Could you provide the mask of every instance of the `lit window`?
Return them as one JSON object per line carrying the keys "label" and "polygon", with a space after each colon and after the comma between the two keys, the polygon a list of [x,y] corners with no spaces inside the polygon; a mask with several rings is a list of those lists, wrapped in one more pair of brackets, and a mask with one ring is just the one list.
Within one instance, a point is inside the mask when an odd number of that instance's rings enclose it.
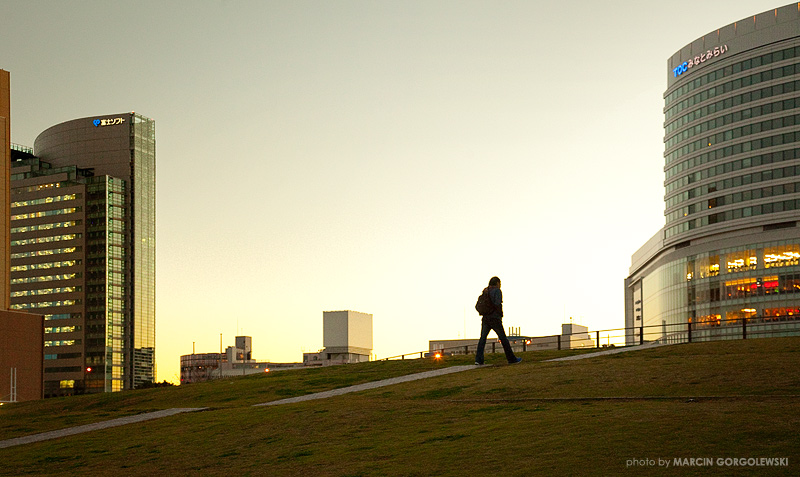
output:
{"label": "lit window", "polygon": [[74,213],[79,209],[76,208],[66,208],[62,209],[58,209],[38,212],[34,212],[26,214],[11,215],[11,220],[19,220],[57,215],[67,214]]}
{"label": "lit window", "polygon": [[767,248],[764,251],[764,260],[765,268],[790,266],[799,264],[800,254],[800,245],[786,245],[786,246]]}
{"label": "lit window", "polygon": [[81,340],[47,340],[43,343],[45,347],[66,346],[72,346],[77,344],[81,344]]}
{"label": "lit window", "polygon": [[73,200],[77,198],[76,194],[68,194],[66,195],[49,197],[31,200],[25,201],[19,201],[11,203],[11,207],[18,207],[45,204],[64,201],[69,200]]}
{"label": "lit window", "polygon": [[751,250],[749,251],[736,252],[727,255],[727,271],[730,273],[751,270],[755,270],[758,260],[755,251]]}

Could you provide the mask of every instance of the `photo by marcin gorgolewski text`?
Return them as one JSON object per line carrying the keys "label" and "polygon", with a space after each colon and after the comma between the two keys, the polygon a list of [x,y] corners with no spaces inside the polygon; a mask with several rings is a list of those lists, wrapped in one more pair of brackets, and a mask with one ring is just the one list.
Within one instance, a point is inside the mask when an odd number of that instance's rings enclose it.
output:
{"label": "photo by marcin gorgolewski text", "polygon": [[628,459],[626,462],[626,468],[657,467],[662,467],[666,468],[673,467],[758,467],[789,467],[789,458],[735,458],[731,457],[719,458],[713,458],[709,457],[701,458],[696,458],[677,457],[673,458],[654,458]]}

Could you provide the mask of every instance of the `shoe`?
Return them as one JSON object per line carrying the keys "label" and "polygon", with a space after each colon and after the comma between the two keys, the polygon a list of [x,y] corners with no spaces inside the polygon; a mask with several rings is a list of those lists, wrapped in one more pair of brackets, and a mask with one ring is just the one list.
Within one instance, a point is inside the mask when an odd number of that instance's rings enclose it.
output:
{"label": "shoe", "polygon": [[508,364],[516,364],[521,362],[522,360],[522,358],[517,356],[516,361],[511,362]]}
{"label": "shoe", "polygon": [[485,364],[481,363],[480,363],[476,361],[474,364],[477,366],[482,366]]}

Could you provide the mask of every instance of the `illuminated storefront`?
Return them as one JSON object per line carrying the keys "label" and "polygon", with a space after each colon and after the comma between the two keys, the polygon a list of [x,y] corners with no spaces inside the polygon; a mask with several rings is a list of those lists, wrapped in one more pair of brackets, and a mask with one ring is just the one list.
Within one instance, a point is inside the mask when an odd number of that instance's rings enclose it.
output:
{"label": "illuminated storefront", "polygon": [[800,332],[800,203],[800,4],[795,3],[736,22],[699,38],[673,55],[668,62],[668,88],[665,94],[665,226],[633,256],[629,277],[625,280],[627,345],[643,341],[677,341],[787,335]]}

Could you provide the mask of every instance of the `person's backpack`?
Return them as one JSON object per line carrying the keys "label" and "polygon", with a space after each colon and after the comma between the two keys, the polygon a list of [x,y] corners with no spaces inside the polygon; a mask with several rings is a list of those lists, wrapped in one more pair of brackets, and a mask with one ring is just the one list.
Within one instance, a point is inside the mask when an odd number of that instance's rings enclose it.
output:
{"label": "person's backpack", "polygon": [[476,310],[481,316],[485,316],[490,314],[494,312],[496,308],[491,299],[489,295],[489,288],[485,288],[479,297],[475,306]]}

